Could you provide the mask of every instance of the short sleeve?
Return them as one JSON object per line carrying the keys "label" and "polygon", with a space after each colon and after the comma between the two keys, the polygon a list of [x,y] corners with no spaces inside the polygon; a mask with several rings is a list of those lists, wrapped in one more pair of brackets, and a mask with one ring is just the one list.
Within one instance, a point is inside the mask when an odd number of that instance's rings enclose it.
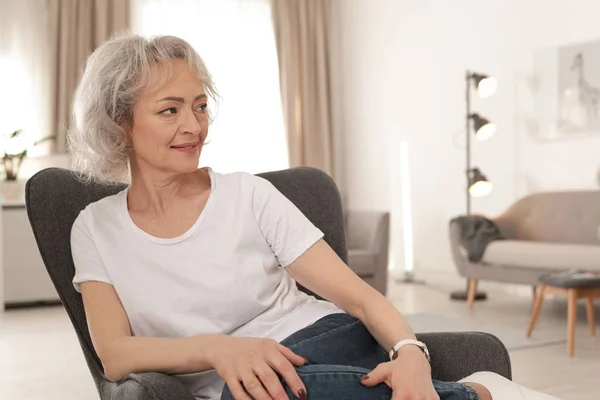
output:
{"label": "short sleeve", "polygon": [[109,278],[98,251],[95,243],[84,218],[81,213],[74,223],[71,232],[71,248],[72,256],[75,268],[75,274],[72,282],[76,291],[81,292],[80,287],[80,283],[88,281],[98,281],[112,284]]}
{"label": "short sleeve", "polygon": [[280,192],[266,179],[259,177],[253,176],[255,181],[253,197],[253,209],[259,228],[283,268],[292,263],[314,244],[324,236],[323,232],[316,227],[291,201]]}

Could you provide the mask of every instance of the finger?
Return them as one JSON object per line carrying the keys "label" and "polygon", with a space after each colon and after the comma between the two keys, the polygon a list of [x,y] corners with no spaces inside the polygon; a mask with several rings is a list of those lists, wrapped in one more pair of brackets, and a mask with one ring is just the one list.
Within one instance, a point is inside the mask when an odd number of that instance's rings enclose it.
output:
{"label": "finger", "polygon": [[269,365],[282,377],[296,397],[303,399],[306,395],[306,388],[299,376],[296,370],[289,360],[280,353],[274,353],[268,360]]}
{"label": "finger", "polygon": [[301,366],[306,364],[307,363],[307,359],[294,353],[293,351],[288,348],[284,346],[279,344],[278,347],[279,351],[294,365],[297,366]]}
{"label": "finger", "polygon": [[262,384],[269,394],[273,399],[278,400],[289,399],[281,382],[279,378],[273,370],[269,365],[266,364],[262,367],[257,369],[255,372],[257,376],[260,380]]}
{"label": "finger", "polygon": [[391,370],[388,364],[390,363],[384,363],[377,366],[377,367],[366,375],[361,378],[361,383],[366,386],[374,386],[379,384],[385,381],[389,378]]}
{"label": "finger", "polygon": [[254,373],[250,373],[242,378],[242,382],[245,389],[254,399],[259,400],[273,400],[271,396],[267,392],[258,378]]}
{"label": "finger", "polygon": [[235,400],[251,400],[251,398],[249,397],[239,381],[237,380],[227,380],[226,382],[230,391],[232,395]]}

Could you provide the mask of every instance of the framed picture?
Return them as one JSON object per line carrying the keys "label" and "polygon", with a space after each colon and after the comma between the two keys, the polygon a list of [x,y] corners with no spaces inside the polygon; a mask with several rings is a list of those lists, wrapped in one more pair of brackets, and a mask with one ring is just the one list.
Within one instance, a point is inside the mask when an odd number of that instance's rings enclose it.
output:
{"label": "framed picture", "polygon": [[534,61],[535,79],[537,83],[534,95],[534,112],[538,127],[536,135],[539,139],[563,139],[594,135],[600,135],[600,40],[589,42],[542,49],[535,52]]}

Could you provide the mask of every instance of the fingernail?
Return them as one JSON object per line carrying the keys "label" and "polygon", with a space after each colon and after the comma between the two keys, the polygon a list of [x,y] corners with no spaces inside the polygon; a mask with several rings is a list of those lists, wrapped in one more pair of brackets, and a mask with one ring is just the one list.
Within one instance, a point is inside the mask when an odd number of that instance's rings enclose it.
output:
{"label": "fingernail", "polygon": [[310,361],[306,358],[304,358],[305,362],[305,364],[308,364],[309,362]]}
{"label": "fingernail", "polygon": [[367,375],[365,375],[361,377],[360,380],[362,382],[367,381],[365,380],[369,379],[369,376]]}
{"label": "fingernail", "polygon": [[307,398],[306,391],[303,389],[299,389],[298,393],[298,397],[302,400],[306,400]]}

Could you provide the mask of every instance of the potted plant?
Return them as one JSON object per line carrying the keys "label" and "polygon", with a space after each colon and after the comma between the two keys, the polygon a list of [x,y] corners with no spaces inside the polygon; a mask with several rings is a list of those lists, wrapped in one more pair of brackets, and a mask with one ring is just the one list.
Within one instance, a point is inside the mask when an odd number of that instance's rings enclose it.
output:
{"label": "potted plant", "polygon": [[20,201],[24,194],[21,185],[17,182],[20,169],[23,162],[27,155],[29,149],[49,140],[53,140],[56,136],[50,135],[29,144],[23,140],[22,134],[24,130],[18,129],[10,134],[5,140],[5,144],[2,159],[2,163],[5,174],[5,178],[2,187],[2,196],[5,201]]}

